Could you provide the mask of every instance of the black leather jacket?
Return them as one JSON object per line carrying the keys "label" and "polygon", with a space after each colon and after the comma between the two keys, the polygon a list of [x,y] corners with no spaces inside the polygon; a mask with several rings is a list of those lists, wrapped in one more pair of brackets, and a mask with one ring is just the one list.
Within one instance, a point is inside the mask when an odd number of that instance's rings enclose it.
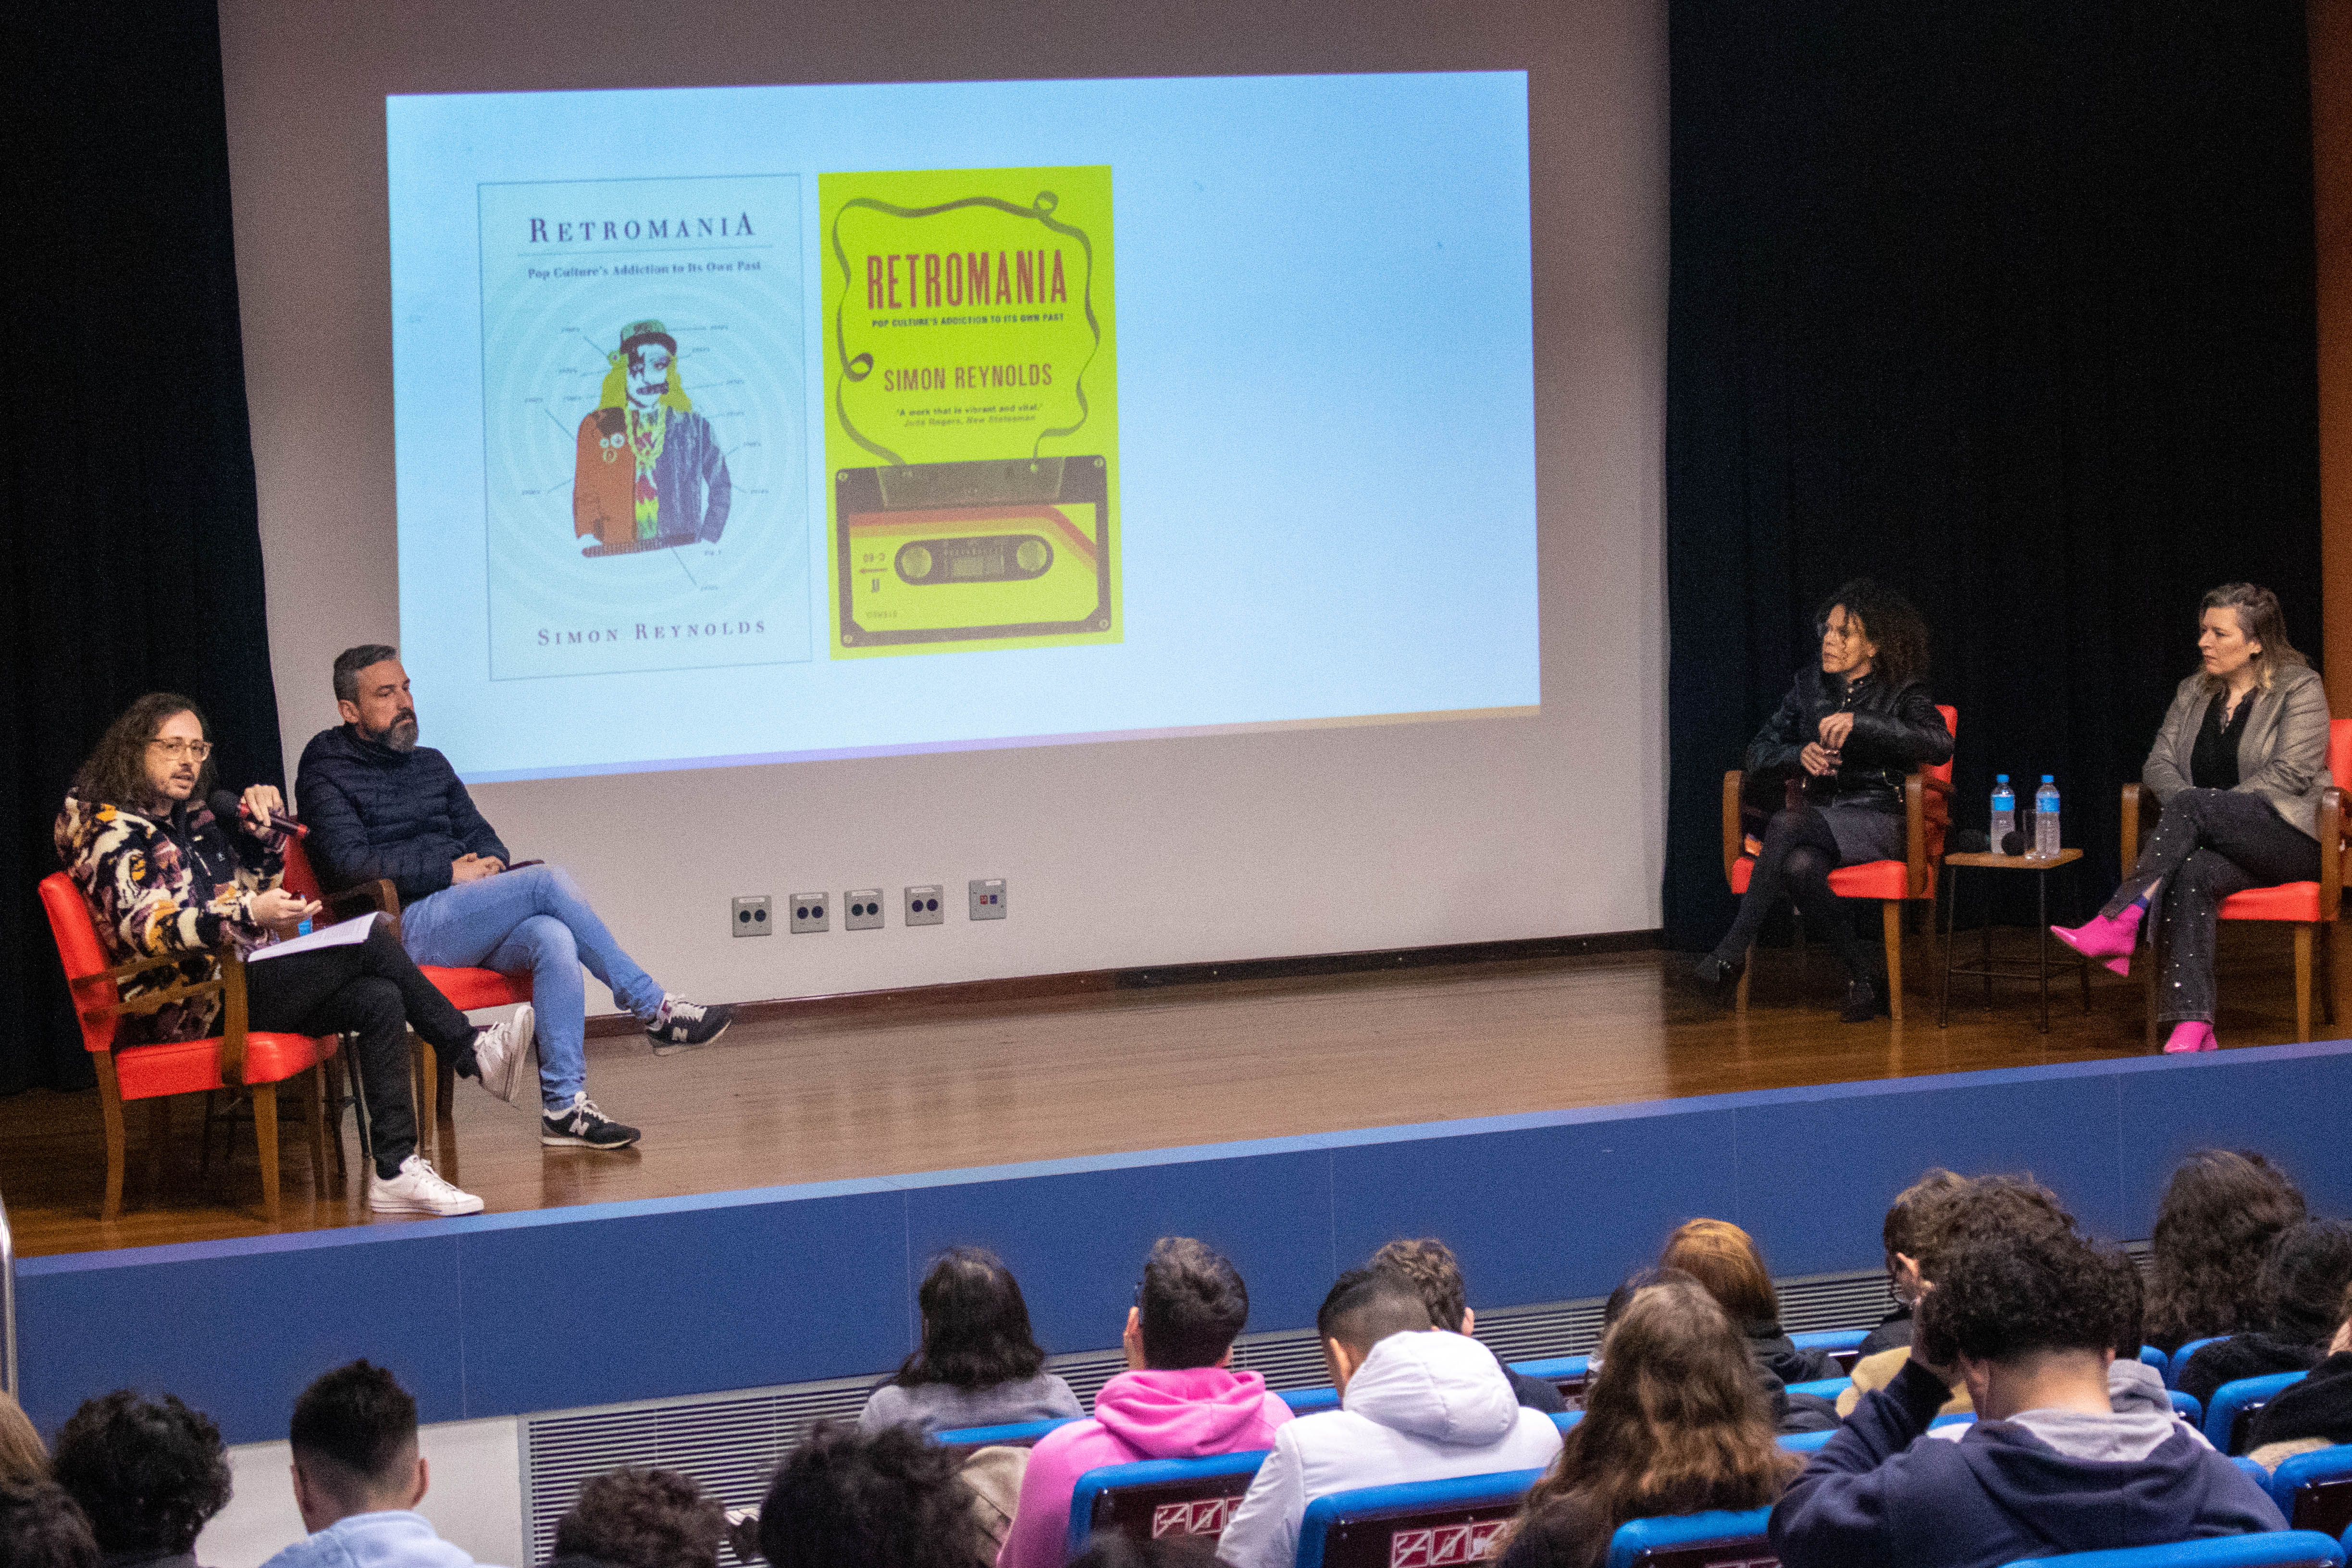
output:
{"label": "black leather jacket", "polygon": [[[1939,765],[1951,758],[1954,741],[1924,682],[1913,681],[1899,686],[1875,674],[1853,681],[1823,674],[1816,665],[1799,673],[1788,695],[1748,747],[1744,766],[1750,777],[1797,777],[1803,782],[1806,800],[1815,806],[1861,807],[1897,813],[1904,811],[1904,777],[1916,767]],[[1842,765],[1835,774],[1819,779],[1804,771],[1800,758],[1804,746],[1818,739],[1821,720],[1842,710],[1854,713],[1853,728],[1841,750]]]}

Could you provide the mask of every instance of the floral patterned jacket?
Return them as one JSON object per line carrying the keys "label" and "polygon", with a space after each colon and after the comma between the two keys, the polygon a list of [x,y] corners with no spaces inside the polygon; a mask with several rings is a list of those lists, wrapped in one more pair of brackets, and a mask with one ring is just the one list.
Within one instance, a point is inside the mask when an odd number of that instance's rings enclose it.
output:
{"label": "floral patterned jacket", "polygon": [[[84,801],[70,792],[56,822],[53,838],[61,862],[87,902],[110,967],[174,953],[198,954],[233,945],[242,952],[266,942],[271,934],[251,915],[254,896],[276,885],[282,873],[286,834],[275,828],[258,834],[241,822],[228,831],[203,802],[184,803],[165,813]],[[124,1046],[207,1038],[219,1030],[223,1001],[207,994],[165,1006],[150,1014],[124,1014],[117,1041]],[[174,971],[160,968],[121,984],[123,1000],[174,984]],[[205,966],[192,961],[176,972],[189,981],[205,978]]]}

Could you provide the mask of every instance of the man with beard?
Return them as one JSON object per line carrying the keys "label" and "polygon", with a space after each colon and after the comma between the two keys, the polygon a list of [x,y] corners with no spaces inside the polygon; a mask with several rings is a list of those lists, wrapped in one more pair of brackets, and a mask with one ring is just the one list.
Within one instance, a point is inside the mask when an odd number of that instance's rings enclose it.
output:
{"label": "man with beard", "polygon": [[731,482],[726,460],[708,420],[695,412],[676,374],[677,343],[660,320],[640,320],[625,326],[598,407],[584,416],[577,431],[573,497],[575,536],[588,540],[585,554],[604,555],[719,540],[731,507]]}
{"label": "man with beard", "polygon": [[[296,791],[316,870],[331,889],[380,878],[391,881],[400,898],[403,946],[419,967],[486,967],[531,974],[539,1051],[543,1145],[612,1150],[635,1145],[640,1132],[607,1118],[584,1091],[584,965],[644,1026],[656,1055],[713,1041],[732,1021],[729,1007],[700,1006],[667,993],[618,946],[568,872],[543,863],[510,868],[511,855],[441,752],[417,745],[418,726],[407,676],[393,647],[368,643],[344,651],[333,664],[333,683],[342,726],[314,736],[301,757]],[[485,1087],[512,1102],[520,1075],[510,1067]]]}

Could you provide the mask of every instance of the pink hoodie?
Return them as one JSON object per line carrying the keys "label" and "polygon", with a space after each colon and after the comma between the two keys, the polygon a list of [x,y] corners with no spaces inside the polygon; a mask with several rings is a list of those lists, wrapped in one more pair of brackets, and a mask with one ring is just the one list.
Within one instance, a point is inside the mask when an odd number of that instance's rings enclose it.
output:
{"label": "pink hoodie", "polygon": [[998,1568],[1058,1568],[1064,1562],[1076,1479],[1093,1468],[1150,1459],[1194,1458],[1270,1448],[1276,1428],[1293,1417],[1287,1404],[1266,1389],[1261,1374],[1205,1368],[1131,1371],[1111,1379],[1097,1396],[1094,1418],[1060,1427],[1036,1444],[1025,1471],[1013,1522],[997,1560]]}

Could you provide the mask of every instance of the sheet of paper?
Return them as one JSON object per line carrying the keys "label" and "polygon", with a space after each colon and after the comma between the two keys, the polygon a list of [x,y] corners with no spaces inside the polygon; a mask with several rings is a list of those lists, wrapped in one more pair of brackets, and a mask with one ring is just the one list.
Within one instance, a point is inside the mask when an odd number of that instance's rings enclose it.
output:
{"label": "sheet of paper", "polygon": [[249,964],[294,954],[357,944],[365,940],[376,917],[373,914],[315,929],[307,935],[257,948],[246,955],[246,961]]}

